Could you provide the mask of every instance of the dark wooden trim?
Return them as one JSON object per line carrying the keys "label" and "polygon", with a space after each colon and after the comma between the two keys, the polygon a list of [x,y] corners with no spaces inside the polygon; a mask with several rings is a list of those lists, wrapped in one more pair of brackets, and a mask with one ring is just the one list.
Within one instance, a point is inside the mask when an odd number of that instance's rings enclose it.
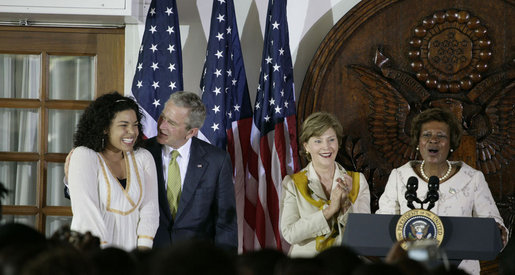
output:
{"label": "dark wooden trim", "polygon": [[70,216],[74,215],[72,213],[71,207],[59,206],[45,206],[42,211],[45,216]]}
{"label": "dark wooden trim", "polygon": [[39,155],[38,153],[24,152],[0,152],[0,161],[6,161],[27,162],[32,162],[39,161]]}
{"label": "dark wooden trim", "polygon": [[2,213],[6,215],[25,215],[29,216],[31,215],[35,215],[39,213],[39,211],[38,207],[34,206],[19,206],[7,205],[3,205],[2,208]]}
{"label": "dark wooden trim", "polygon": [[78,110],[82,110],[86,108],[91,102],[92,101],[76,100],[78,101],[68,100],[49,100],[45,102],[48,109],[49,109]]}
{"label": "dark wooden trim", "polygon": [[36,109],[41,107],[41,101],[38,99],[12,99],[0,98],[0,108],[21,108],[32,109]]}
{"label": "dark wooden trim", "polygon": [[66,158],[67,154],[63,153],[49,153],[45,154],[45,159],[47,162],[64,163]]}

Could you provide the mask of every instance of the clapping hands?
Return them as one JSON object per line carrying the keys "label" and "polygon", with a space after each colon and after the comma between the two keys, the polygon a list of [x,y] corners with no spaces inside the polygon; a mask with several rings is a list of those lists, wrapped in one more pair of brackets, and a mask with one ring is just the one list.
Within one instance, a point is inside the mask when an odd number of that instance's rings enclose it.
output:
{"label": "clapping hands", "polygon": [[331,202],[328,207],[323,210],[324,217],[328,220],[333,216],[338,213],[342,210],[346,211],[347,199],[349,194],[352,189],[352,179],[349,175],[345,174],[343,178],[337,178],[337,185],[331,190],[330,197]]}

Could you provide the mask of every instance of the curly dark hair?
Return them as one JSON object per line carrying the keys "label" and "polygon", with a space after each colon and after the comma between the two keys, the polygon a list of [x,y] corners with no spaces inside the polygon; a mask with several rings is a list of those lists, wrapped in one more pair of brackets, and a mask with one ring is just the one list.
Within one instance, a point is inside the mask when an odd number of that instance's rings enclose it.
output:
{"label": "curly dark hair", "polygon": [[123,96],[116,92],[113,92],[99,97],[88,106],[83,113],[77,126],[77,130],[74,136],[74,147],[84,146],[98,152],[104,151],[107,142],[103,142],[103,139],[108,140],[108,135],[105,133],[109,128],[116,114],[119,112],[127,110],[134,110],[137,118],[139,134],[134,145],[134,150],[142,146],[143,142],[143,131],[141,122],[142,116],[141,110],[135,101],[128,97]]}
{"label": "curly dark hair", "polygon": [[411,126],[411,142],[414,147],[418,145],[420,137],[420,132],[423,124],[428,122],[435,121],[446,123],[449,127],[450,133],[450,148],[455,150],[459,147],[463,131],[463,130],[455,115],[449,111],[439,108],[432,108],[424,111],[416,116],[413,120]]}

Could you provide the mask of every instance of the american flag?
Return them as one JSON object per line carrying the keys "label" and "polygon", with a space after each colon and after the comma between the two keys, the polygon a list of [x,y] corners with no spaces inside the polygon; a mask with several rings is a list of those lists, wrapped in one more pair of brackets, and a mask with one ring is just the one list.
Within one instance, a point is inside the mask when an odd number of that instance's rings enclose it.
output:
{"label": "american flag", "polygon": [[233,177],[235,186],[238,220],[239,243],[241,245],[244,198],[244,188],[245,172],[250,144],[250,134],[252,122],[252,111],[241,49],[235,14],[233,0],[213,0],[210,33],[203,72],[201,80],[202,98],[207,110],[207,117],[200,132],[199,137],[229,152],[233,166]]}
{"label": "american flag", "polygon": [[259,84],[256,97],[251,135],[251,149],[248,169],[249,173],[245,188],[246,196],[244,214],[245,218],[243,238],[243,250],[245,251],[268,247],[287,250],[289,246],[280,236],[279,229],[279,201],[281,197],[281,182],[284,177],[299,170],[297,149],[295,96],[293,83],[293,72],[290,49],[286,11],[286,0],[269,0]]}
{"label": "american flag", "polygon": [[142,107],[144,115],[143,123],[144,135],[148,138],[155,136],[157,133],[157,121],[164,107],[165,103],[173,92],[183,90],[181,43],[179,29],[179,25],[176,0],[153,0],[150,5],[146,20],[142,43],[139,52],[137,67],[132,86],[132,92],[140,106]]}

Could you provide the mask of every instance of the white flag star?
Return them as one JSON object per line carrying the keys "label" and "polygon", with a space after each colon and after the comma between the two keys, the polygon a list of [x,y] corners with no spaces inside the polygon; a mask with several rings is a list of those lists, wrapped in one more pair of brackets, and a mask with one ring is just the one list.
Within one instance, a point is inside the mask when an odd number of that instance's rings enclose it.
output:
{"label": "white flag star", "polygon": [[218,39],[219,42],[221,39],[225,39],[224,38],[222,33],[217,33],[219,34],[215,37]]}
{"label": "white flag star", "polygon": [[154,63],[154,61],[150,67],[155,71],[157,68],[158,70],[158,63]]}
{"label": "white flag star", "polygon": [[175,45],[170,45],[169,43],[169,46],[167,50],[171,53],[174,51],[175,51]]}
{"label": "white flag star", "polygon": [[156,50],[157,52],[157,45],[151,44],[150,50],[152,50],[153,54]]}
{"label": "white flag star", "polygon": [[175,65],[176,64],[171,64],[171,62],[168,68],[170,71],[171,72],[173,72],[173,70],[176,70]]}
{"label": "white flag star", "polygon": [[171,90],[177,89],[176,88],[176,82],[172,82],[172,80],[169,85],[167,86],[171,88]]}
{"label": "white flag star", "polygon": [[218,125],[220,124],[212,123],[214,124],[210,127],[214,130],[212,131],[215,131],[219,129]]}
{"label": "white flag star", "polygon": [[139,88],[143,87],[142,86],[142,81],[137,81],[137,85],[135,85]]}
{"label": "white flag star", "polygon": [[270,118],[268,115],[264,117],[264,118],[267,123],[270,119]]}
{"label": "white flag star", "polygon": [[278,106],[275,108],[276,113],[280,113],[282,108]]}
{"label": "white flag star", "polygon": [[152,15],[150,16],[154,16],[156,14],[155,9],[156,8],[152,8],[149,13]]}
{"label": "white flag star", "polygon": [[158,26],[151,26],[149,30],[152,34],[156,32],[157,32],[156,27]]}
{"label": "white flag star", "polygon": [[214,95],[217,95],[221,93],[221,88],[219,87],[215,87],[215,90],[212,91],[216,94]]}
{"label": "white flag star", "polygon": [[142,67],[142,63],[138,63],[137,69],[139,70],[137,71],[141,71]]}
{"label": "white flag star", "polygon": [[152,103],[156,108],[161,104],[159,102],[161,101],[158,99],[154,99],[154,102]]}
{"label": "white flag star", "polygon": [[280,67],[277,63],[273,66],[274,70],[275,71],[279,71]]}
{"label": "white flag star", "polygon": [[275,105],[275,101],[272,97],[269,101],[270,106],[271,105]]}
{"label": "white flag star", "polygon": [[272,24],[274,30],[275,29],[279,29],[279,25],[281,25],[276,21]]}
{"label": "white flag star", "polygon": [[165,13],[169,16],[172,14],[173,14],[172,8],[168,8],[167,6]]}
{"label": "white flag star", "polygon": [[234,107],[235,111],[238,111],[239,113],[239,110],[241,106],[240,106],[236,104]]}
{"label": "white flag star", "polygon": [[168,26],[167,30],[165,31],[169,33],[170,36],[173,32],[174,34],[174,27],[172,26]]}
{"label": "white flag star", "polygon": [[156,89],[160,87],[159,85],[159,81],[155,82],[157,81],[153,81],[152,88],[153,86],[155,90]]}
{"label": "white flag star", "polygon": [[265,59],[267,63],[268,64],[272,63],[272,58],[269,56]]}
{"label": "white flag star", "polygon": [[220,21],[219,22],[225,21],[224,17],[225,15],[218,14],[220,15],[216,18]]}
{"label": "white flag star", "polygon": [[223,51],[218,51],[217,49],[217,53],[214,55],[217,56],[218,60],[219,59],[223,57],[222,52]]}
{"label": "white flag star", "polygon": [[215,105],[214,104],[214,108],[212,109],[215,113],[215,114],[220,111],[220,106],[218,105],[219,106]]}
{"label": "white flag star", "polygon": [[284,55],[284,50],[282,47],[280,50],[279,48],[279,53],[280,55]]}
{"label": "white flag star", "polygon": [[221,74],[221,69],[215,69],[217,70],[213,73],[218,77],[221,76],[222,72]]}

